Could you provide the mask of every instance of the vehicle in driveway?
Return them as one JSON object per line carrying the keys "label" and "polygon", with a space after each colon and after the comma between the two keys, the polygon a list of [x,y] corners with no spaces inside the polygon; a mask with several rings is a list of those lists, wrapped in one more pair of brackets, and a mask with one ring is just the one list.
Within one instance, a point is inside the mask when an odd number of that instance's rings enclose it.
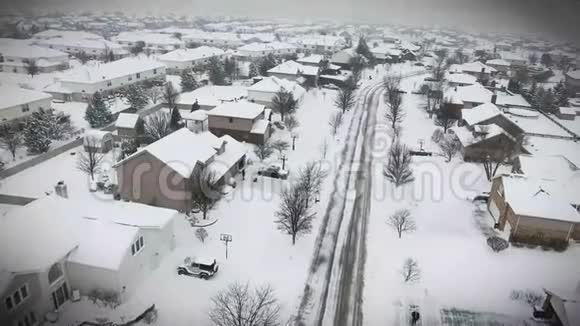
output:
{"label": "vehicle in driveway", "polygon": [[268,177],[279,179],[286,180],[288,176],[288,171],[282,169],[278,166],[273,165],[266,168],[258,170],[258,175]]}
{"label": "vehicle in driveway", "polygon": [[182,265],[178,266],[177,271],[178,275],[182,275],[198,277],[202,279],[208,279],[214,276],[218,272],[219,268],[216,259],[204,258],[187,257]]}

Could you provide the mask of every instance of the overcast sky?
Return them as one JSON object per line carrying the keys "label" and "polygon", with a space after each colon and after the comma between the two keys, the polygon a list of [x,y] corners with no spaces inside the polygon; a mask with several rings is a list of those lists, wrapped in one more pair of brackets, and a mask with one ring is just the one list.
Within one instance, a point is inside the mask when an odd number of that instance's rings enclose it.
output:
{"label": "overcast sky", "polygon": [[18,13],[31,8],[44,11],[48,10],[71,11],[87,10],[110,11],[120,10],[129,13],[143,14],[149,12],[173,12],[177,14],[206,15],[228,14],[260,17],[319,18],[365,21],[371,23],[393,22],[414,25],[428,25],[437,24],[447,26],[454,26],[473,30],[526,33],[539,33],[562,37],[572,40],[580,40],[580,0],[0,0],[0,9],[4,12]]}

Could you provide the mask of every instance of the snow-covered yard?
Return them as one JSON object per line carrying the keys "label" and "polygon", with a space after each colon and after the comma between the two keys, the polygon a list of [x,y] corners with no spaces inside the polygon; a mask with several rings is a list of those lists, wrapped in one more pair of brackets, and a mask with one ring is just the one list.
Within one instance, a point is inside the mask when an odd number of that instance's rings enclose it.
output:
{"label": "snow-covered yard", "polygon": [[[365,271],[364,311],[365,325],[394,325],[407,318],[410,304],[420,305],[424,324],[431,318],[440,320],[440,309],[456,308],[479,312],[491,312],[529,319],[531,315],[531,307],[510,300],[510,291],[520,289],[532,289],[541,291],[542,287],[556,289],[565,289],[576,286],[580,278],[580,247],[572,246],[563,253],[535,249],[510,247],[499,253],[493,252],[486,243],[486,234],[492,231],[493,222],[485,206],[479,208],[468,199],[481,191],[489,191],[489,186],[481,166],[462,162],[458,157],[446,164],[444,158],[435,155],[431,157],[415,157],[413,167],[415,180],[398,191],[383,177],[381,163],[387,160],[377,155],[373,182],[374,196],[368,230],[368,253]],[[403,124],[402,139],[407,145],[416,148],[419,139],[424,139],[428,150],[438,148],[429,140],[435,127],[426,113],[419,108],[420,100],[417,95],[404,95],[405,120]],[[400,240],[395,231],[386,224],[387,218],[398,209],[409,209],[416,222],[417,230],[412,233],[405,233]],[[414,258],[418,263],[421,273],[421,279],[413,284],[405,284],[400,273],[406,258]],[[413,86],[414,82],[412,78],[404,81],[404,89]],[[390,140],[386,126],[382,136]]]}

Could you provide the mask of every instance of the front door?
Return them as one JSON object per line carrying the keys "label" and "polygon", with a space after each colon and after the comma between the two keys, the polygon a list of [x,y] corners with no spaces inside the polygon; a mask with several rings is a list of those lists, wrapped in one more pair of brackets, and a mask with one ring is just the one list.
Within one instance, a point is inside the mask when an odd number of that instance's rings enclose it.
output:
{"label": "front door", "polygon": [[61,306],[68,300],[69,300],[69,295],[68,288],[66,282],[65,282],[56,289],[56,290],[52,292],[52,297],[54,308],[56,311]]}

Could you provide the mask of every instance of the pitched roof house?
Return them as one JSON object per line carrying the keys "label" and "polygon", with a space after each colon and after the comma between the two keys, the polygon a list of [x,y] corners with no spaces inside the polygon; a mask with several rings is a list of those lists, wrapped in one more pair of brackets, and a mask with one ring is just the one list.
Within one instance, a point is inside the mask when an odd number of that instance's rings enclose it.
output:
{"label": "pitched roof house", "polygon": [[245,101],[231,102],[224,103],[207,112],[208,116],[208,125],[211,132],[219,136],[225,135],[229,135],[240,141],[245,141],[258,144],[262,144],[266,142],[270,135],[270,127],[269,122],[265,116],[265,106],[260,104],[253,103]]}
{"label": "pitched roof house", "polygon": [[306,92],[307,91],[296,82],[278,78],[274,76],[270,76],[263,79],[257,83],[251,86],[247,89],[249,101],[265,105],[270,105],[277,92],[283,90],[291,93],[296,101],[301,101]]}

